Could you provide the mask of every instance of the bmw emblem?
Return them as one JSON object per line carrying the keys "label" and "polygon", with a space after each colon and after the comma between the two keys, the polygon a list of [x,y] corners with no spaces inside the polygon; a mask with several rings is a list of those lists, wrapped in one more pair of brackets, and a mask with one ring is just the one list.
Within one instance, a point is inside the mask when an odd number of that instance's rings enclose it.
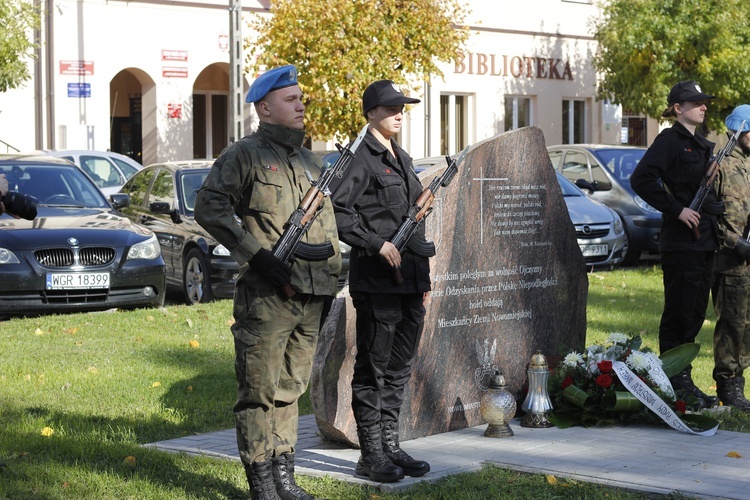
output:
{"label": "bmw emblem", "polygon": [[75,237],[71,237],[66,241],[72,246],[76,246],[80,243],[79,242]]}

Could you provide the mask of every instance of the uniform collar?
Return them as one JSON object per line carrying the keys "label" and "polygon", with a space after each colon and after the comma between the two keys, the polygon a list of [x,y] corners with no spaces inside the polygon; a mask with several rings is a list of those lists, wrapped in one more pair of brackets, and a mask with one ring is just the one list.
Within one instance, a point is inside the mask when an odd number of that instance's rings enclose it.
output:
{"label": "uniform collar", "polygon": [[286,146],[297,149],[301,147],[304,142],[305,136],[304,130],[294,129],[281,125],[266,123],[268,122],[260,122],[258,131],[262,136],[270,141]]}
{"label": "uniform collar", "polygon": [[675,131],[682,135],[693,139],[697,142],[712,150],[713,150],[714,143],[709,141],[696,129],[695,134],[692,134],[684,125],[677,121],[675,121],[672,127]]}

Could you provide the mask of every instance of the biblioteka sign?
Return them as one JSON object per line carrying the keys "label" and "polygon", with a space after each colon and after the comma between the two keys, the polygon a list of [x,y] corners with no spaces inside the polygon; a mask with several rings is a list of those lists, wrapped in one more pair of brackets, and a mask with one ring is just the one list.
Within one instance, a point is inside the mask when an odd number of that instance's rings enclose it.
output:
{"label": "biblioteka sign", "polygon": [[493,76],[510,76],[516,78],[534,78],[556,80],[574,80],[569,61],[555,58],[520,56],[516,55],[475,53],[468,52],[463,54],[455,63],[454,74],[469,74]]}

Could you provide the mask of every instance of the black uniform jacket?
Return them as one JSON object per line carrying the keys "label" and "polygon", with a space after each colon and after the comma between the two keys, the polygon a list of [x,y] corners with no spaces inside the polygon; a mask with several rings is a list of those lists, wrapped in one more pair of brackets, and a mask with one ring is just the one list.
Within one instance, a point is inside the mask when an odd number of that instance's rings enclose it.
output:
{"label": "black uniform jacket", "polygon": [[[653,142],[635,169],[630,179],[633,190],[650,205],[662,212],[662,226],[660,238],[660,252],[681,251],[711,251],[718,248],[716,217],[701,210],[701,220],[699,225],[700,239],[696,240],[692,230],[677,218],[683,208],[689,206],[698,188],[713,151],[714,144],[698,133],[693,135],[680,122],[675,122],[673,126],[662,131]],[[709,199],[715,199],[715,194],[712,189]]]}
{"label": "black uniform jacket", "polygon": [[[409,208],[421,194],[423,187],[413,168],[412,159],[395,141],[391,141],[398,160],[368,131],[363,141],[341,179],[336,179],[331,183],[332,199],[340,239],[353,247],[350,258],[349,283],[350,291],[372,293],[422,293],[430,290],[429,260],[406,251],[402,257],[401,271],[404,281],[399,286],[393,283],[392,268],[381,260],[378,253],[384,243],[392,238],[401,224]],[[424,227],[418,236],[424,238]]]}

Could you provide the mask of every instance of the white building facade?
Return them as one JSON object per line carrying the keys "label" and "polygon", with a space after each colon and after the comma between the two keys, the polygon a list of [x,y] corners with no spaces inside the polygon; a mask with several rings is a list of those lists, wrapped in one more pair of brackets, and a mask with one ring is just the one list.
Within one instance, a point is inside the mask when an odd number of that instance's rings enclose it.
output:
{"label": "white building facade", "polygon": [[[47,0],[40,37],[43,42],[35,60],[29,62],[34,77],[21,88],[0,94],[0,152],[57,149],[113,150],[127,155],[144,164],[166,161],[216,157],[233,139],[230,88],[230,4],[211,0],[186,1],[130,0]],[[658,132],[657,122],[640,117],[623,117],[619,107],[596,100],[596,75],[591,62],[597,46],[588,29],[590,19],[599,13],[590,0],[530,0],[522,4],[490,0],[473,0],[468,4],[471,12],[465,22],[472,32],[461,60],[442,66],[444,77],[424,82],[415,96],[423,100],[410,111],[399,141],[415,158],[451,154],[497,133],[529,125],[540,127],[548,145],[564,143],[649,144]],[[242,16],[269,15],[269,0],[241,0]],[[251,105],[241,104],[245,133],[250,133],[258,123]],[[313,142],[313,149],[331,149],[331,143]],[[243,75],[243,92],[249,87],[253,75]]]}

